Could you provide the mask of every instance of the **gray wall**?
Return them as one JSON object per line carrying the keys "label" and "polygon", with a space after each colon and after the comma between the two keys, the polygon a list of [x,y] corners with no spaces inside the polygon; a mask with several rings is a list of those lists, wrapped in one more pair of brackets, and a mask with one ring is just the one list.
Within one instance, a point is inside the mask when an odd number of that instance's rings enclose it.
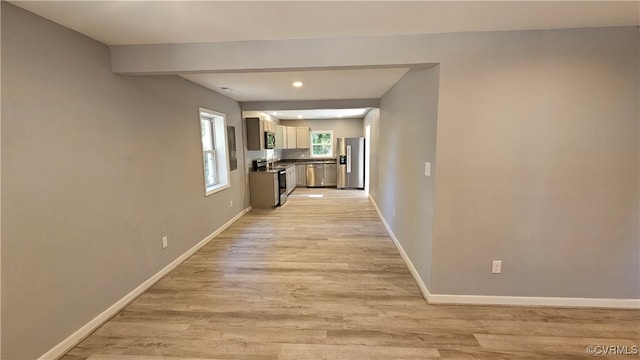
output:
{"label": "gray wall", "polygon": [[[323,41],[290,40],[260,43],[268,51],[274,46],[310,56],[295,57],[283,50],[273,57],[255,56],[255,49],[241,44],[212,45],[213,50],[242,45],[244,50],[234,53],[252,68],[267,68],[272,64],[309,67],[430,62],[441,64],[439,69],[410,75],[396,87],[432,91],[417,78],[432,84],[439,72],[436,165],[433,170],[435,183],[432,255],[428,255],[428,229],[412,235],[388,216],[394,205],[398,210],[397,222],[407,220],[411,191],[398,181],[407,170],[417,182],[425,164],[417,155],[390,148],[407,128],[424,128],[414,109],[395,112],[402,104],[418,110],[421,105],[407,101],[397,89],[388,93],[372,136],[376,145],[396,151],[396,157],[416,158],[397,173],[384,172],[394,158],[378,149],[379,164],[372,192],[432,293],[640,298],[639,170],[639,31],[627,28],[428,35],[381,38],[330,39]],[[229,124],[236,126],[238,145],[244,148],[238,103],[176,77],[133,78],[114,76],[109,70],[109,52],[103,45],[2,2],[2,358],[34,358],[42,354],[235,215],[241,209],[228,207],[229,200],[248,207],[244,171],[232,172],[232,188],[206,198],[203,194],[197,106],[227,113]],[[503,275],[489,275],[490,260],[503,259]],[[169,235],[170,247],[160,249],[160,236]],[[416,222],[428,217],[428,210],[417,210]],[[403,121],[398,124],[384,124],[385,118]],[[207,61],[226,61],[213,56]]]}
{"label": "gray wall", "polygon": [[[335,149],[335,139],[342,137],[360,137],[364,136],[363,127],[363,119],[328,119],[316,120],[311,119],[307,120],[281,120],[280,123],[286,126],[309,127],[311,131],[316,131],[329,130],[333,131],[334,141],[334,151]],[[308,159],[310,156],[310,151],[307,149],[283,149],[282,154],[284,159]]]}
{"label": "gray wall", "polygon": [[[640,298],[639,167],[639,30],[633,28],[453,34],[424,39],[425,46],[430,44],[430,57],[440,63],[438,107],[433,233],[405,234],[407,224],[395,224],[390,214],[394,205],[401,220],[410,215],[402,212],[417,206],[410,196],[415,190],[404,185],[408,177],[417,176],[424,166],[417,161],[394,167],[392,159],[402,162],[416,153],[397,141],[407,128],[416,129],[429,139],[422,117],[407,110],[398,112],[401,107],[417,108],[421,105],[404,79],[381,100],[380,135],[378,188],[372,194],[402,243],[432,294],[538,296],[601,298]],[[489,274],[493,259],[503,260],[503,274]],[[429,209],[422,209],[419,218],[429,221]],[[405,98],[395,91],[406,86]],[[398,118],[402,123],[388,124]],[[412,241],[422,241],[418,248]],[[431,235],[431,257],[428,250]]]}
{"label": "gray wall", "polygon": [[[436,196],[433,252],[432,289],[435,293],[615,298],[640,298],[639,177],[639,33],[637,28],[619,29],[498,33],[487,36],[479,35],[456,44],[456,50],[446,56],[442,63],[438,132]],[[503,274],[491,275],[489,270],[493,259],[503,259]]]}
{"label": "gray wall", "polygon": [[[516,295],[607,298],[640,298],[639,103],[639,59],[640,29],[631,26],[609,28],[505,32],[426,34],[393,36],[263,41],[232,43],[113,47],[112,57],[116,71],[232,70],[237,69],[359,67],[406,64],[440,64],[435,195],[431,292],[442,294]],[[490,275],[490,262],[495,259],[503,260],[503,274]],[[423,254],[410,254],[414,262],[422,261]],[[210,54],[204,59],[190,54]],[[391,135],[380,133],[381,139]],[[185,61],[165,61],[178,58]]]}
{"label": "gray wall", "polygon": [[[231,172],[231,188],[207,197],[204,193],[198,106],[226,113],[228,125],[236,126],[237,143],[241,152],[244,147],[239,106],[236,102],[175,76],[148,77],[124,77],[111,74],[108,47],[6,3],[2,2],[2,236],[2,359],[35,359],[67,337],[233,217],[249,204],[245,191],[245,174],[240,170]],[[169,237],[169,247],[163,250],[160,245],[163,234]],[[239,157],[239,169],[245,169],[244,160]]]}
{"label": "gray wall", "polygon": [[[438,91],[439,67],[429,69],[411,70],[391,89],[381,99],[379,130],[379,141],[376,145],[378,173],[376,187],[371,193],[390,227],[427,286],[430,286],[431,272],[433,212],[434,208],[434,170],[430,177],[425,176],[425,162],[431,162],[435,169],[436,149],[436,129],[438,109]],[[393,209],[397,211],[394,219]]]}

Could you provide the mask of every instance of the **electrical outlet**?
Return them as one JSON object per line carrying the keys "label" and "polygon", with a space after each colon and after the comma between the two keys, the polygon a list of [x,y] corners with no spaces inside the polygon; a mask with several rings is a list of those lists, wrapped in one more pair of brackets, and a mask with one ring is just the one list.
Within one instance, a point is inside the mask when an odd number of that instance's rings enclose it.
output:
{"label": "electrical outlet", "polygon": [[233,207],[233,202],[234,201],[230,200],[230,207]]}
{"label": "electrical outlet", "polygon": [[431,163],[429,162],[425,162],[425,176],[429,177],[430,175],[431,177]]}
{"label": "electrical outlet", "polygon": [[168,245],[168,238],[169,237],[166,236],[162,237],[162,247],[163,249],[167,247]]}
{"label": "electrical outlet", "polygon": [[393,218],[396,218],[396,209],[393,209],[393,216],[392,214]]}
{"label": "electrical outlet", "polygon": [[492,273],[495,274],[500,274],[501,272],[501,264],[502,264],[501,260],[494,260],[492,263]]}

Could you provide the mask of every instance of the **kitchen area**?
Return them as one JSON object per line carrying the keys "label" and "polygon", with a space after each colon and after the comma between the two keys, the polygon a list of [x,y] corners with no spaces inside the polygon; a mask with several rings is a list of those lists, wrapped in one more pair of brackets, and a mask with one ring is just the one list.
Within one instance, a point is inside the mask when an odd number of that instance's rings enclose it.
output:
{"label": "kitchen area", "polygon": [[[360,113],[344,115],[344,111],[334,110],[325,110],[321,113],[314,113],[295,111],[243,111],[243,118],[245,122],[247,151],[245,155],[249,170],[249,188],[252,209],[268,209],[284,205],[296,188],[332,188],[338,191],[344,189],[364,189],[365,169],[364,133],[363,119],[369,109],[360,109]],[[317,117],[312,119],[304,117]]]}

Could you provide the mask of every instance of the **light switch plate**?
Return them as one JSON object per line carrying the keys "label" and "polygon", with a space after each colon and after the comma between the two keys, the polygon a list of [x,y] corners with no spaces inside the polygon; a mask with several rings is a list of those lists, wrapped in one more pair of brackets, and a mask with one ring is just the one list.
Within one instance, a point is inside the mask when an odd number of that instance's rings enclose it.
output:
{"label": "light switch plate", "polygon": [[429,162],[425,162],[425,176],[429,177],[431,174],[431,163]]}
{"label": "light switch plate", "polygon": [[499,274],[501,273],[501,269],[502,261],[500,260],[494,260],[492,263],[492,273],[495,274]]}

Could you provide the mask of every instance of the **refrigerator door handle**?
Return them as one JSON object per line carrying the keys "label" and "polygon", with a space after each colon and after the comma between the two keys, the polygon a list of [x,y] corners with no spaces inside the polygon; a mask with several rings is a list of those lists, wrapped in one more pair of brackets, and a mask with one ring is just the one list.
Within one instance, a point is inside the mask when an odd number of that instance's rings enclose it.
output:
{"label": "refrigerator door handle", "polygon": [[347,157],[347,173],[351,173],[351,145],[347,145],[346,147]]}

